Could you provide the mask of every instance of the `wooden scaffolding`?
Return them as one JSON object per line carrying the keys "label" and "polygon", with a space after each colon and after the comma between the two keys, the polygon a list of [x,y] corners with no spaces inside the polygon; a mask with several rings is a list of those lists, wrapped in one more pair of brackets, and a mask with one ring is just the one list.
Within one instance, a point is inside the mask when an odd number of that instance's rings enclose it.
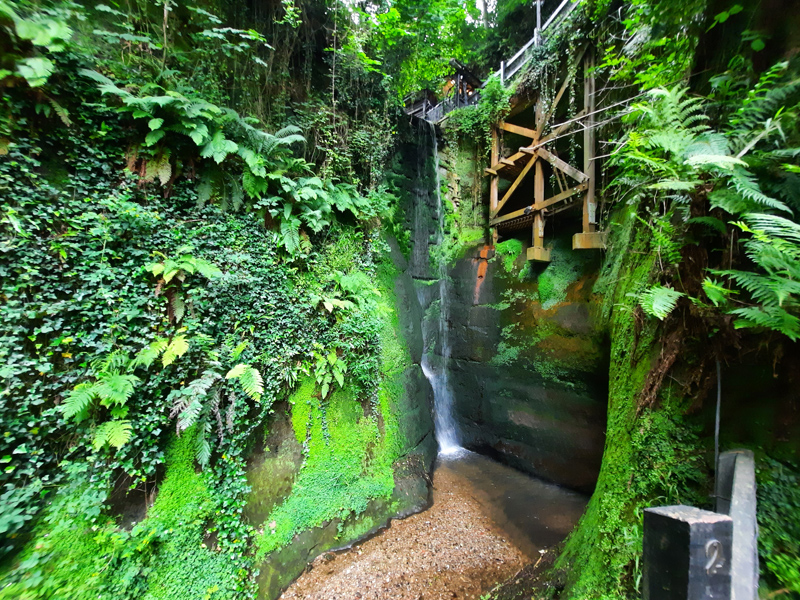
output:
{"label": "wooden scaffolding", "polygon": [[[540,97],[535,104],[535,128],[528,128],[501,121],[492,129],[491,166],[485,169],[485,174],[490,176],[490,224],[497,240],[498,232],[532,226],[532,246],[528,250],[528,260],[550,261],[550,250],[544,246],[544,228],[548,217],[573,207],[582,200],[582,231],[573,236],[573,249],[605,248],[606,233],[597,231],[595,144],[595,102],[594,57],[592,52],[585,49],[578,53],[574,67],[578,66],[582,59],[584,66],[584,107],[576,116],[552,128],[546,136],[542,134],[565,94],[577,69],[570,69],[552,102],[547,107]],[[583,169],[579,170],[558,157],[553,144],[558,138],[578,133],[572,129],[583,126]],[[501,213],[521,184],[532,171],[534,175],[533,202],[525,207],[506,214]],[[500,130],[528,138],[531,142],[507,158],[502,157]],[[551,166],[559,192],[545,199],[545,180],[543,160]],[[499,181],[501,177],[512,182],[509,188],[499,198]],[[571,188],[567,179],[573,180]]]}

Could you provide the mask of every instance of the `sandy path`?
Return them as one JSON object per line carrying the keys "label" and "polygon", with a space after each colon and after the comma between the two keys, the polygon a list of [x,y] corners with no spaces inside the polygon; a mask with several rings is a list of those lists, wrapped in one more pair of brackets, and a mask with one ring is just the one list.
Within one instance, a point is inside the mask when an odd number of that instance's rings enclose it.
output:
{"label": "sandy path", "polygon": [[491,519],[478,501],[471,497],[471,486],[449,470],[440,468],[434,475],[434,504],[430,510],[401,521],[394,521],[389,529],[352,549],[338,554],[328,553],[317,558],[310,569],[292,584],[282,596],[281,600],[404,600],[477,599],[496,584],[517,572],[526,561],[522,551],[509,541]]}

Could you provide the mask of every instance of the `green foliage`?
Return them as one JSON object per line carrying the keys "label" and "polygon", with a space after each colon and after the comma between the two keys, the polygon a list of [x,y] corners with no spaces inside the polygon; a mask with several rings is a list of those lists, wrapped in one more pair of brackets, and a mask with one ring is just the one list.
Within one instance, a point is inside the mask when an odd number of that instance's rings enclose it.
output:
{"label": "green foliage", "polygon": [[514,263],[523,251],[523,246],[521,241],[517,239],[511,238],[495,245],[495,250],[496,256],[500,258],[502,262],[504,270],[511,274]]}
{"label": "green foliage", "polygon": [[[786,115],[794,115],[798,108],[777,105],[791,100],[800,87],[795,81],[788,84],[788,92],[774,91],[772,86],[786,70],[786,64],[782,63],[769,71],[742,101],[728,129],[718,132],[710,129],[703,101],[687,97],[684,89],[654,90],[652,102],[638,106],[643,124],[629,134],[625,147],[613,160],[621,170],[611,186],[622,191],[621,198],[631,202],[654,204],[662,200],[672,202],[661,215],[655,214],[650,225],[663,274],[675,270],[681,258],[680,250],[685,242],[689,223],[696,223],[727,233],[724,223],[716,217],[699,216],[676,225],[676,217],[687,212],[687,206],[699,198],[707,201],[709,208],[724,211],[739,219],[734,226],[749,236],[743,239],[744,252],[749,262],[746,269],[710,269],[708,273],[729,278],[727,287],[720,286],[707,277],[703,288],[712,305],[738,317],[735,326],[772,329],[796,340],[800,334],[799,308],[796,300],[800,238],[796,222],[773,212],[792,213],[787,202],[764,192],[757,173],[752,170],[764,161],[777,162],[774,156],[797,156],[793,150],[769,150],[760,148],[777,134],[786,136],[781,123],[788,123]],[[642,297],[642,305],[647,313],[662,318],[672,309],[681,292],[657,285]],[[779,166],[785,177],[791,177],[791,165]],[[731,287],[735,282],[746,295]],[[743,160],[746,154],[751,154],[750,163]]]}
{"label": "green foliage", "polygon": [[654,285],[639,295],[639,304],[647,315],[658,318],[663,321],[675,308],[679,299],[686,295],[673,289],[659,285]]}
{"label": "green foliage", "polygon": [[771,587],[777,590],[785,590],[796,594],[800,593],[800,473],[796,464],[783,463],[767,458],[759,467],[757,475],[759,542],[759,552],[763,574]]}
{"label": "green foliage", "polygon": [[481,94],[477,104],[457,109],[449,114],[445,130],[451,142],[457,142],[459,138],[482,140],[486,152],[491,146],[491,128],[510,111],[510,101],[513,90],[500,82],[499,78],[491,76],[481,90]]}

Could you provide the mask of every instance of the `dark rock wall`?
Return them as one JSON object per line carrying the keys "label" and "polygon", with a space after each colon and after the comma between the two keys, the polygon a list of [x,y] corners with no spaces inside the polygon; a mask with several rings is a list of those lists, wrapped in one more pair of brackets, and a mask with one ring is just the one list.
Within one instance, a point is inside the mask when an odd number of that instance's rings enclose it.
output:
{"label": "dark rock wall", "polygon": [[[549,224],[565,234],[546,239],[553,247],[551,264],[527,262],[525,255],[531,232],[522,230],[516,238],[502,239],[498,247],[466,239],[464,233],[475,220],[481,196],[475,194],[480,176],[474,149],[462,143],[459,148],[450,147],[441,152],[441,179],[447,182],[446,197],[456,225],[448,234],[451,241],[449,335],[451,345],[449,367],[462,444],[494,456],[532,474],[586,493],[593,491],[602,459],[608,391],[608,347],[596,315],[598,300],[592,290],[602,259],[600,251],[572,251],[571,234],[580,230],[580,221],[570,214]],[[488,229],[482,238],[490,239]]]}

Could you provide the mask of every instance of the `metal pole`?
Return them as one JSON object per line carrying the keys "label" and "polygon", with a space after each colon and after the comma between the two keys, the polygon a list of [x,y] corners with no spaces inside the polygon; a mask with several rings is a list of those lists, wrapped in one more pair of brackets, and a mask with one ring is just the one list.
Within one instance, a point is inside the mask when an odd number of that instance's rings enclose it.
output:
{"label": "metal pole", "polygon": [[535,39],[536,39],[536,44],[538,47],[541,43],[541,25],[542,27],[541,12],[542,0],[537,0],[536,4],[537,6],[537,23]]}
{"label": "metal pole", "polygon": [[715,422],[715,439],[714,437],[715,450],[715,507],[718,507],[719,499],[719,440],[720,424],[721,402],[721,367],[720,360],[716,359],[717,383],[717,396]]}

